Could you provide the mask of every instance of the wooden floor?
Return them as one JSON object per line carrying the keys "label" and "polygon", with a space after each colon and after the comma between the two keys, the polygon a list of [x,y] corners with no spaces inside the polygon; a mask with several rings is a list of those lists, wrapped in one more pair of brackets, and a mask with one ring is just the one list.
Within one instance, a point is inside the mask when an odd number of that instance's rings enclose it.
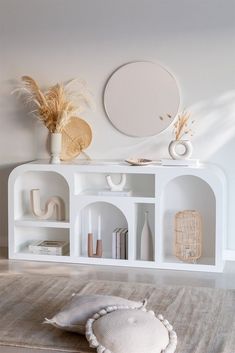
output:
{"label": "wooden floor", "polygon": [[[96,279],[131,282],[139,282],[160,285],[165,285],[169,284],[173,285],[200,286],[214,288],[235,289],[235,262],[226,262],[224,272],[220,274],[216,273],[208,273],[164,270],[144,269],[137,269],[114,267],[70,264],[52,263],[46,263],[26,261],[12,261],[7,259],[5,248],[0,250],[0,276],[4,275],[5,276],[17,273],[25,273],[37,275],[38,274],[43,274],[75,276],[79,279],[87,280]],[[8,347],[0,347],[0,353],[43,353],[48,351],[43,350]],[[60,353],[56,351],[52,351],[50,352]]]}

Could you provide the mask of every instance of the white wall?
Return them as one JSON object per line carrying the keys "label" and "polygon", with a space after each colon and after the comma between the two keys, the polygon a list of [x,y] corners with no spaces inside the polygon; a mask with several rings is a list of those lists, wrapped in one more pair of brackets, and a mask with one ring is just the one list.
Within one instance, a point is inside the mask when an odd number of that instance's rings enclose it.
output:
{"label": "white wall", "polygon": [[148,60],[160,62],[176,76],[181,90],[181,107],[189,109],[197,121],[194,139],[194,157],[219,165],[227,174],[229,193],[229,210],[228,219],[229,231],[227,243],[229,249],[235,249],[235,206],[235,137],[235,0],[83,0],[0,0],[0,175],[0,224],[1,244],[7,244],[7,178],[12,167],[19,163],[37,158],[48,157],[45,146],[47,130],[34,120],[10,93],[19,78],[24,74],[32,75],[45,87],[54,83],[76,77],[84,77],[94,93],[97,105],[96,113],[86,113],[85,117],[92,126],[94,134],[92,146],[86,151],[94,158],[125,158],[132,155],[154,158],[167,157],[167,146],[171,138],[171,129],[158,136],[147,138],[132,138],[121,134],[110,124],[105,114],[102,103],[102,94],[106,80],[117,67],[128,62],[138,60]]}

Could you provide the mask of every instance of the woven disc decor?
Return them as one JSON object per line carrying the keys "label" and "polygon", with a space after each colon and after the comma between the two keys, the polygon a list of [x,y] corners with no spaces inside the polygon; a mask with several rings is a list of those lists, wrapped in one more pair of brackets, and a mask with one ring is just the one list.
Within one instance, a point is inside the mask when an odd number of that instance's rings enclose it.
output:
{"label": "woven disc decor", "polygon": [[92,140],[92,132],[91,128],[87,122],[80,118],[76,117],[72,117],[69,123],[65,127],[62,132],[62,143],[61,160],[67,161],[72,159],[76,157],[85,149],[89,146]]}

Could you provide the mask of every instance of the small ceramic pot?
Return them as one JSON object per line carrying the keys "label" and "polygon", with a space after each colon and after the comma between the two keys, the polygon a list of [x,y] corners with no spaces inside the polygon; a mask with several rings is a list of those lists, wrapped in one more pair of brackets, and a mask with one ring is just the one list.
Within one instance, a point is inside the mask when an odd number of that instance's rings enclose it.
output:
{"label": "small ceramic pot", "polygon": [[50,144],[51,156],[50,163],[53,164],[58,164],[60,163],[60,159],[62,142],[62,134],[60,133],[51,133],[50,140]]}
{"label": "small ceramic pot", "polygon": [[[180,160],[189,159],[191,156],[193,151],[193,147],[191,143],[191,141],[187,140],[173,140],[175,141],[171,141],[168,148],[169,153],[172,158],[176,160],[176,159]],[[180,145],[184,147],[184,151],[183,153],[179,153],[177,150],[177,147],[180,146]]]}

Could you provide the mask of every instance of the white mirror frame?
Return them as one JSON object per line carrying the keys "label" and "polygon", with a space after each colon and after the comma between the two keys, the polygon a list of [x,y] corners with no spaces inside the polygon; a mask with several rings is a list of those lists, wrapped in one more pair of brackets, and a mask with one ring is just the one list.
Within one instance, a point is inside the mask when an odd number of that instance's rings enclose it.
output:
{"label": "white mirror frame", "polygon": [[173,121],[178,112],[180,101],[180,95],[178,86],[176,80],[173,75],[160,65],[155,63],[143,61],[145,62],[136,62],[127,64],[119,68],[112,74],[107,83],[104,92],[104,106],[108,117],[116,129],[127,135],[135,137],[144,137],[156,135],[165,130]]}

